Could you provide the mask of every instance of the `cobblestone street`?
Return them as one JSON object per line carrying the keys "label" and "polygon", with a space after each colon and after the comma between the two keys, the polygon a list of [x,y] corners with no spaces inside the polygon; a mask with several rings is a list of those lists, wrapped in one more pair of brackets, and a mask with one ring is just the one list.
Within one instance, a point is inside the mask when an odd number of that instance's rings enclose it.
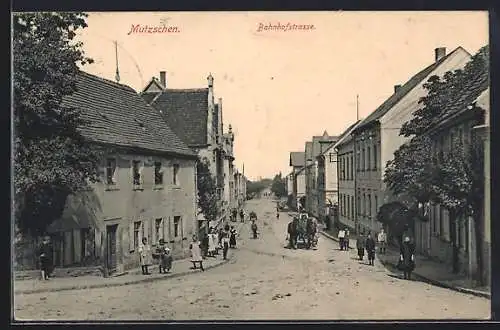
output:
{"label": "cobblestone street", "polygon": [[433,286],[421,282],[403,280],[388,271],[378,262],[372,267],[357,261],[354,250],[347,252],[338,250],[338,244],[321,236],[318,250],[289,250],[284,248],[286,241],[286,225],[290,218],[286,213],[282,213],[278,221],[275,216],[275,204],[268,200],[248,200],[247,213],[253,210],[258,214],[260,236],[258,240],[250,239],[249,224],[245,224],[240,233],[239,245],[232,260],[225,265],[207,271],[161,281],[115,287],[20,295],[15,296],[15,315],[18,320],[204,320],[212,319],[241,320],[264,319],[268,320],[289,319],[444,319],[490,319],[490,300]]}

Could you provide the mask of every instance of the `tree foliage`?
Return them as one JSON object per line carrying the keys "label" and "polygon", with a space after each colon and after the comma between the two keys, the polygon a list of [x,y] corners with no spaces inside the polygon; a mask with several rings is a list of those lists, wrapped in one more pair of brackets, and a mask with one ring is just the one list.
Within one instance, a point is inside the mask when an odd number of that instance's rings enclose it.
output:
{"label": "tree foliage", "polygon": [[197,179],[198,201],[198,205],[206,219],[209,221],[216,221],[218,214],[218,199],[216,183],[210,171],[210,166],[209,162],[207,158],[203,158],[198,160],[197,165]]}
{"label": "tree foliage", "polygon": [[251,180],[247,181],[247,193],[249,196],[253,196],[260,193],[263,190],[268,187],[268,184],[262,180],[256,181],[249,181]]}
{"label": "tree foliage", "polygon": [[98,167],[100,156],[99,151],[91,147],[79,132],[78,128],[86,124],[80,117],[80,110],[64,106],[63,99],[76,91],[76,78],[79,71],[77,63],[85,64],[92,61],[83,55],[80,43],[74,42],[75,31],[86,27],[85,19],[86,15],[82,13],[22,13],[13,15],[13,70],[15,143],[14,148],[14,184],[15,212],[17,224],[22,232],[38,235],[44,232],[49,224],[60,216],[68,195],[86,188],[88,184],[99,179]]}
{"label": "tree foliage", "polygon": [[[427,94],[419,100],[420,108],[414,113],[414,117],[402,126],[400,135],[410,137],[410,141],[402,145],[395,153],[394,160],[388,162],[384,180],[388,186],[395,194],[400,196],[404,194],[411,196],[415,201],[422,203],[429,201],[437,202],[449,212],[451,241],[453,250],[453,265],[454,271],[458,271],[458,252],[456,232],[457,220],[464,216],[474,216],[477,236],[476,242],[480,245],[482,240],[480,236],[484,195],[484,152],[482,142],[471,132],[470,143],[463,143],[458,139],[448,142],[450,146],[449,150],[443,150],[439,161],[432,155],[430,130],[437,122],[450,115],[457,110],[457,106],[464,107],[472,103],[476,95],[467,93],[481,84],[486,87],[489,68],[489,47],[485,46],[466,65],[463,70],[448,72],[442,77],[433,76],[424,84]],[[477,124],[483,119],[477,112]],[[481,258],[478,253],[478,260],[481,268]],[[471,111],[477,111],[474,107]],[[481,250],[479,245],[477,251]]]}
{"label": "tree foliage", "polygon": [[285,197],[286,195],[286,188],[287,190],[285,178],[282,177],[282,173],[281,172],[278,174],[274,176],[271,187],[271,192],[278,198]]}

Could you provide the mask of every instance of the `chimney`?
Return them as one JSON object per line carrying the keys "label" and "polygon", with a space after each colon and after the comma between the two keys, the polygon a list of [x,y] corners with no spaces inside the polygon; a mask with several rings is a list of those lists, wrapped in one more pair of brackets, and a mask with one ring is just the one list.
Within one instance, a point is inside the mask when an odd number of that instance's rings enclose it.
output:
{"label": "chimney", "polygon": [[395,85],[394,88],[394,93],[397,93],[401,87],[401,85]]}
{"label": "chimney", "polygon": [[437,62],[446,56],[446,48],[444,47],[440,47],[435,49],[435,61]]}
{"label": "chimney", "polygon": [[166,72],[164,71],[160,71],[160,81],[163,87],[165,88],[167,87],[166,84]]}

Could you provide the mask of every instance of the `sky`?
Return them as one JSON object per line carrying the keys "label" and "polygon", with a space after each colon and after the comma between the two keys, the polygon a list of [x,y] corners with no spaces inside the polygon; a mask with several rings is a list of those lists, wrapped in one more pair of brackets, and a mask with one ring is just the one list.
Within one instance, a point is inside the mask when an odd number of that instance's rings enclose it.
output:
{"label": "sky", "polygon": [[[244,163],[245,175],[251,180],[261,177],[272,177],[281,171],[284,176],[290,172],[289,155],[290,151],[304,151],[305,142],[311,140],[313,135],[322,135],[325,130],[331,135],[339,135],[356,120],[356,95],[359,95],[359,117],[366,117],[393,93],[394,85],[403,84],[413,75],[434,61],[434,48],[446,46],[447,54],[460,45],[472,54],[488,43],[488,12],[337,12],[123,12],[89,13],[87,20],[88,27],[79,32],[78,40],[82,41],[85,54],[94,59],[94,63],[83,67],[84,71],[109,79],[115,80],[116,61],[114,41],[117,41],[120,82],[140,92],[153,76],[159,77],[159,71],[167,71],[167,88],[207,88],[207,75],[213,74],[215,99],[222,98],[224,130],[231,124],[235,137],[235,166],[241,170]],[[171,32],[159,33],[129,33],[137,24],[142,25],[171,27]],[[307,26],[307,29],[269,30],[258,27],[288,23]]]}

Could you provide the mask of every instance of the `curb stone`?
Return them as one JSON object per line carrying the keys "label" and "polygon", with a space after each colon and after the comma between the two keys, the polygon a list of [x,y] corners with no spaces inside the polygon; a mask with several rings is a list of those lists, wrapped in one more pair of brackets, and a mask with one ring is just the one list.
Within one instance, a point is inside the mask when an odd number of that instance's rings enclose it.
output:
{"label": "curb stone", "polygon": [[[14,295],[21,294],[31,294],[47,292],[55,292],[73,290],[80,290],[98,288],[102,288],[123,286],[136,284],[141,283],[146,283],[174,278],[201,272],[201,270],[192,270],[173,274],[162,277],[153,277],[130,280],[125,282],[119,283],[99,283],[87,285],[77,285],[68,287],[56,288],[52,288],[50,289],[44,288],[28,290],[14,291]],[[205,271],[211,269],[221,266],[227,263],[234,258],[229,258],[226,260],[221,260],[221,262],[205,267]]]}
{"label": "curb stone", "polygon": [[[432,285],[451,290],[466,294],[468,294],[484,298],[491,299],[491,293],[474,290],[461,287],[454,286],[440,281],[435,280],[419,274],[415,272],[412,272],[412,275],[421,281]],[[388,266],[394,268],[398,267],[395,263],[378,259],[380,263],[387,267]]]}
{"label": "curb stone", "polygon": [[[468,294],[484,298],[491,299],[491,293],[485,292],[459,287],[458,287],[425,277],[413,271],[412,275],[419,279],[423,282],[436,286],[467,294]],[[388,266],[396,268],[395,264],[391,262],[378,259],[383,266]],[[338,239],[329,234],[322,231],[321,232],[324,236],[338,242]],[[349,247],[349,249],[354,249],[353,247]]]}

